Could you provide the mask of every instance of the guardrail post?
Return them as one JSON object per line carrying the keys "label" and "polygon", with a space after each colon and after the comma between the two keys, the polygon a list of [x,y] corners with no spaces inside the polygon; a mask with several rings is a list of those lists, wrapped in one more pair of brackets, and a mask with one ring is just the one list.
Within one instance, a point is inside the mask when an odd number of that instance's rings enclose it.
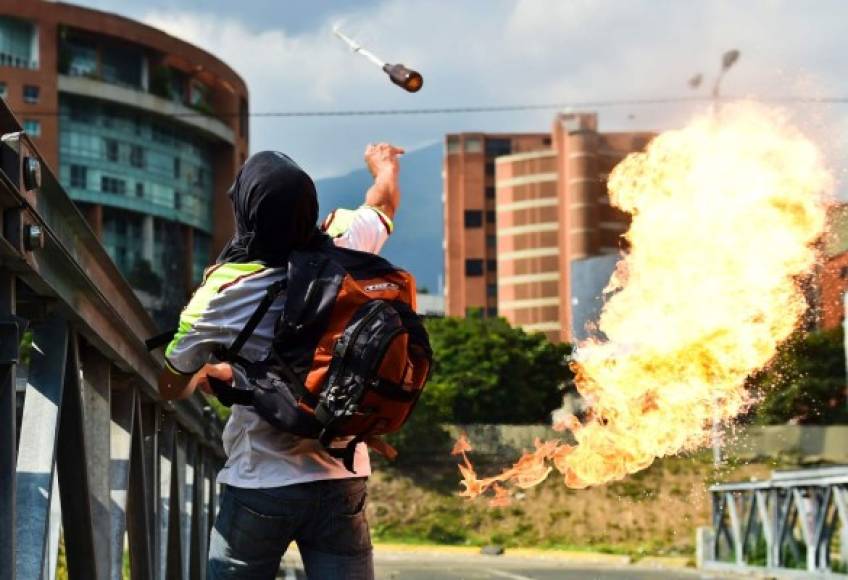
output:
{"label": "guardrail post", "polygon": [[184,435],[182,444],[184,449],[183,463],[185,476],[181,501],[181,547],[182,577],[186,580],[190,579],[191,569],[191,560],[193,544],[193,533],[194,512],[198,507],[195,501],[194,489],[197,485],[197,477],[195,468],[197,449],[196,441]]}
{"label": "guardrail post", "polygon": [[191,551],[190,576],[191,580],[204,580],[206,567],[208,532],[208,508],[206,498],[208,497],[209,483],[207,476],[205,454],[202,447],[198,445],[194,460],[194,481],[192,499],[194,506],[192,513]]}
{"label": "guardrail post", "polygon": [[95,523],[92,511],[92,492],[89,479],[93,471],[96,477],[98,468],[104,464],[101,458],[89,457],[87,443],[80,370],[79,344],[75,333],[70,335],[65,374],[65,390],[61,406],[57,460],[57,467],[64,528],[73,532],[64,536],[69,576],[75,578],[98,579],[102,577],[97,570],[109,561],[98,561],[95,549]]}
{"label": "guardrail post", "polygon": [[50,504],[52,495],[60,408],[63,390],[68,343],[68,327],[66,321],[54,315],[33,327],[33,347],[23,410],[16,476],[17,493],[16,500],[16,512],[26,517],[18,517],[15,525],[17,542],[15,563],[19,577],[26,580],[39,578],[44,573],[50,517]]}
{"label": "guardrail post", "polygon": [[61,496],[57,470],[54,470],[52,481],[52,490],[50,494],[49,516],[46,547],[46,554],[44,559],[43,576],[44,580],[55,580],[58,561],[58,553],[62,515],[61,503],[60,496]]}
{"label": "guardrail post", "polygon": [[94,554],[97,565],[97,580],[107,580],[109,576],[110,553],[113,545],[111,534],[112,522],[110,490],[111,445],[110,362],[96,350],[87,345],[80,348],[82,375],[81,390],[83,429],[88,470],[88,481],[90,496],[94,543]]}
{"label": "guardrail post", "polygon": [[[16,300],[16,276],[10,272],[0,268],[0,341],[2,356],[0,363],[0,562],[15,562],[15,553],[16,443],[17,420],[16,405],[16,366],[19,354],[20,328],[14,320]],[[0,566],[0,580],[15,580],[15,567],[11,565]]]}
{"label": "guardrail post", "polygon": [[[157,533],[158,543],[157,561],[158,579],[168,580],[168,562],[172,552],[169,548],[171,544],[170,534],[173,529],[172,520],[179,520],[173,516],[174,502],[172,496],[172,485],[176,428],[173,418],[170,414],[163,414],[162,419],[162,424],[159,437],[159,491]],[[180,513],[178,503],[176,513]]]}
{"label": "guardrail post", "polygon": [[127,528],[127,508],[134,420],[136,413],[136,391],[132,386],[125,385],[111,393],[110,452],[110,475],[111,533],[110,538],[111,580],[122,580],[123,564],[124,538]]}
{"label": "guardrail post", "polygon": [[732,493],[728,493],[726,499],[726,504],[730,519],[730,530],[732,538],[732,547],[734,554],[734,559],[736,563],[740,565],[744,563],[743,555],[741,523],[740,519],[736,494]]}
{"label": "guardrail post", "polygon": [[188,546],[187,533],[190,535],[190,512],[190,501],[187,491],[189,483],[189,472],[187,464],[187,447],[186,434],[178,430],[175,434],[172,472],[173,474],[171,504],[172,516],[170,520],[169,565],[169,578],[178,578],[182,580],[188,580]]}
{"label": "guardrail post", "polygon": [[774,538],[775,536],[775,520],[773,512],[770,510],[768,500],[770,492],[757,490],[753,492],[755,505],[762,525],[762,532],[766,547],[766,566],[770,568],[775,566]]}
{"label": "guardrail post", "polygon": [[135,417],[131,450],[131,458],[127,520],[130,549],[132,580],[150,580],[154,578],[156,548],[155,544],[156,528],[158,473],[158,410],[154,404],[143,404],[138,396],[135,407]]}

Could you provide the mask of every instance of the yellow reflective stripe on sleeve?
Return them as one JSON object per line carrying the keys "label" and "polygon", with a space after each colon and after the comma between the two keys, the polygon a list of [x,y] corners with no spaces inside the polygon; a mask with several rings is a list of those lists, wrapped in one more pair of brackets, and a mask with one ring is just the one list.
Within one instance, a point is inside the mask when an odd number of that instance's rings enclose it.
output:
{"label": "yellow reflective stripe on sleeve", "polygon": [[344,234],[350,226],[355,216],[355,212],[351,210],[339,208],[332,212],[325,223],[323,228],[326,234],[332,238],[336,238]]}
{"label": "yellow reflective stripe on sleeve", "polygon": [[207,270],[207,278],[204,282],[195,292],[188,304],[181,313],[177,332],[165,351],[165,356],[168,357],[179,344],[182,339],[191,331],[195,324],[206,311],[211,300],[225,287],[232,284],[245,277],[253,275],[266,269],[264,264],[257,262],[247,263],[225,263],[214,269]]}
{"label": "yellow reflective stripe on sleeve", "polygon": [[392,234],[394,226],[393,224],[393,220],[387,216],[384,212],[374,206],[366,205],[361,206],[361,207],[370,209],[374,211],[378,216],[386,228],[388,234]]}
{"label": "yellow reflective stripe on sleeve", "polygon": [[188,376],[193,374],[198,371],[192,372],[185,372],[175,368],[167,358],[165,358],[165,365],[167,369],[171,372],[175,374]]}

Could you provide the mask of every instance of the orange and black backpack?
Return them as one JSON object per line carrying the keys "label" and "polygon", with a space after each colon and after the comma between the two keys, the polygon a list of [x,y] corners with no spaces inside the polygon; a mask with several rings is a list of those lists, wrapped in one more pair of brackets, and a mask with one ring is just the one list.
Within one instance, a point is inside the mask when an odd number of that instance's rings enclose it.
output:
{"label": "orange and black backpack", "polygon": [[[247,324],[229,348],[217,352],[218,359],[242,366],[252,389],[235,389],[220,381],[210,381],[221,403],[252,405],[259,415],[280,429],[303,437],[318,438],[331,454],[343,460],[346,467],[353,472],[353,456],[356,444],[363,441],[391,458],[395,451],[378,437],[399,430],[408,419],[428,379],[432,364],[432,352],[424,325],[415,310],[416,292],[414,277],[377,255],[343,248],[328,243],[312,250],[292,252],[286,277],[271,286]],[[277,322],[273,347],[266,361],[249,362],[238,354],[279,294],[286,291],[284,311]],[[334,440],[353,437],[340,448],[333,445]]]}

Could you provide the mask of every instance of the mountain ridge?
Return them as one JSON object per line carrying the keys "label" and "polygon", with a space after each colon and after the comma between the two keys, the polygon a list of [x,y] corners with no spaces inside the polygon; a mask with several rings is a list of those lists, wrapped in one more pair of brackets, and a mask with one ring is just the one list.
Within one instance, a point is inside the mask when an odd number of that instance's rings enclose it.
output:
{"label": "mountain ridge", "polygon": [[[425,287],[432,292],[438,292],[443,273],[444,254],[442,248],[443,232],[442,191],[442,143],[434,144],[410,151],[401,157],[399,180],[401,192],[400,206],[395,217],[395,228],[381,254],[396,265],[409,271],[415,276],[419,289]],[[335,208],[355,208],[362,204],[365,192],[374,181],[365,167],[341,175],[317,180],[316,185],[322,218]]]}

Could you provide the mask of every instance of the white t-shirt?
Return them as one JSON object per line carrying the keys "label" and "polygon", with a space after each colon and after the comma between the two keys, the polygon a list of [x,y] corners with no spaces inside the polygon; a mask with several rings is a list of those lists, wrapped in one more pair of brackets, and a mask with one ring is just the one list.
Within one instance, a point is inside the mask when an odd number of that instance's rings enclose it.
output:
{"label": "white t-shirt", "polygon": [[[218,483],[244,488],[269,488],[313,481],[367,476],[371,472],[367,446],[359,443],[354,458],[354,474],[348,471],[338,459],[331,457],[317,440],[302,438],[279,430],[260,417],[251,406],[232,405],[232,413],[223,432],[223,444],[228,460],[218,476]],[[220,345],[229,346],[244,327],[265,294],[267,286],[285,276],[285,270],[254,263],[221,263],[208,269],[203,282],[181,314],[179,330],[166,350],[166,361],[173,371],[191,375],[209,362]],[[364,206],[356,210],[335,210],[325,221],[323,227],[338,246],[377,254],[392,230],[392,220],[374,208]],[[241,351],[241,356],[252,361],[263,360],[270,351],[276,322],[285,306],[284,293],[274,302]],[[235,381],[246,381],[238,373]]]}

